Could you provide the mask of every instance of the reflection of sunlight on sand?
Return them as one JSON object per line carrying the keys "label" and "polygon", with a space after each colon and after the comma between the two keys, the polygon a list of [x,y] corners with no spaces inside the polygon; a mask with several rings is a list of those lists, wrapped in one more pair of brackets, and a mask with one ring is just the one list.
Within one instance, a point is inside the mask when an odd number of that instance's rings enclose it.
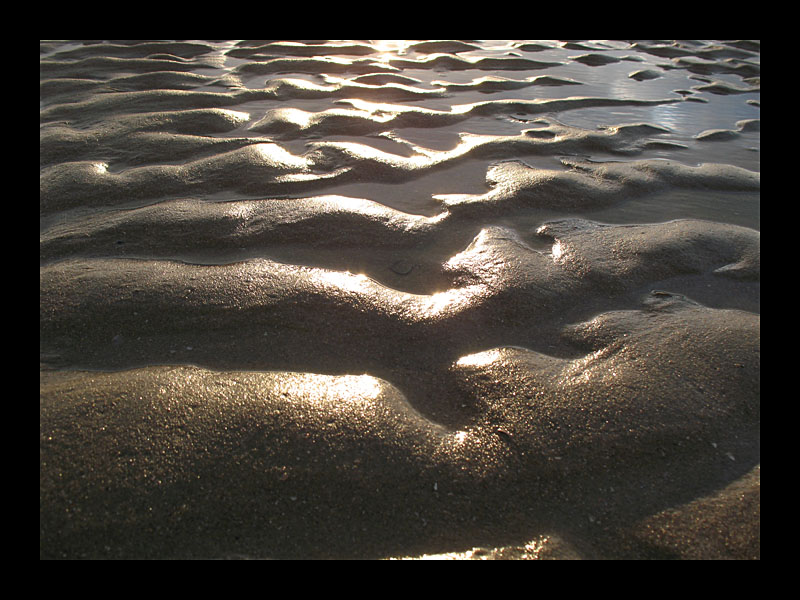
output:
{"label": "reflection of sunlight on sand", "polygon": [[[379,103],[355,98],[344,101],[352,106],[358,115],[368,114],[368,118],[376,122],[384,123],[394,118],[400,113],[414,111],[412,107],[397,104]],[[338,79],[339,82],[344,82],[344,79]]]}
{"label": "reflection of sunlight on sand", "polygon": [[552,247],[551,252],[554,260],[557,261],[561,258],[564,252],[564,249],[560,241],[556,241]]}
{"label": "reflection of sunlight on sand", "polygon": [[380,381],[374,377],[368,375],[354,376],[349,375],[337,377],[334,384],[329,390],[329,395],[336,399],[354,401],[352,400],[367,401],[371,401],[377,398],[382,389]]}
{"label": "reflection of sunlight on sand", "polygon": [[352,292],[366,292],[369,284],[372,280],[364,274],[355,274],[348,271],[321,271],[313,273],[313,279],[325,285],[330,285],[340,289]]}
{"label": "reflection of sunlight on sand", "polygon": [[332,287],[338,290],[357,294],[372,295],[378,294],[383,296],[382,303],[392,303],[399,302],[405,305],[409,318],[415,319],[438,318],[444,314],[458,311],[468,307],[477,301],[478,296],[485,292],[485,287],[480,285],[472,285],[461,288],[455,288],[429,295],[406,294],[383,286],[366,275],[360,273],[356,274],[346,271],[336,271],[316,270],[308,276],[310,280],[325,287]]}
{"label": "reflection of sunlight on sand", "polygon": [[458,431],[453,437],[454,444],[461,445],[466,441],[468,434],[466,431]]}
{"label": "reflection of sunlight on sand", "polygon": [[481,286],[470,286],[463,288],[451,289],[428,296],[424,297],[421,308],[422,313],[426,316],[436,316],[446,312],[457,310],[465,307],[471,304],[474,300],[477,292],[483,289]]}
{"label": "reflection of sunlight on sand", "polygon": [[317,56],[317,60],[334,64],[341,65],[350,65],[354,63],[352,59],[336,56]]}
{"label": "reflection of sunlight on sand", "polygon": [[411,42],[407,40],[370,40],[370,43],[377,53],[376,59],[380,62],[387,62],[392,59],[397,58],[397,56],[405,53],[407,47]]}
{"label": "reflection of sunlight on sand", "polygon": [[443,454],[449,456],[451,460],[456,461],[463,464],[469,461],[472,453],[478,452],[482,452],[485,444],[485,440],[480,434],[470,430],[449,430],[441,438],[441,444],[437,450]]}
{"label": "reflection of sunlight on sand", "polygon": [[487,351],[469,355],[460,358],[456,363],[457,366],[462,366],[479,367],[488,365],[496,361],[501,357],[501,353],[499,349],[493,349]]}
{"label": "reflection of sunlight on sand", "polygon": [[[325,146],[340,148],[351,153],[354,156],[361,160],[372,161],[379,164],[398,164],[402,167],[410,170],[417,169],[422,169],[431,166],[430,151],[413,155],[408,157],[402,157],[398,155],[385,152],[370,146],[354,142],[328,142]],[[419,152],[420,148],[414,147],[413,149]]]}
{"label": "reflection of sunlight on sand", "polygon": [[305,158],[294,155],[279,145],[272,143],[258,143],[249,147],[257,152],[260,157],[269,162],[286,166],[298,169],[303,169],[308,166]]}
{"label": "reflection of sunlight on sand", "polygon": [[543,536],[530,541],[521,546],[513,546],[497,548],[482,548],[478,547],[462,552],[452,552],[436,554],[427,554],[418,556],[394,558],[389,560],[495,560],[512,558],[516,560],[536,560],[549,541],[549,536]]}
{"label": "reflection of sunlight on sand", "polygon": [[382,388],[381,382],[377,378],[367,375],[346,375],[334,377],[324,375],[304,374],[288,378],[281,387],[282,392],[290,398],[303,398],[307,402],[320,408],[337,411],[343,411],[357,409],[365,410],[374,406],[374,402],[380,395]]}

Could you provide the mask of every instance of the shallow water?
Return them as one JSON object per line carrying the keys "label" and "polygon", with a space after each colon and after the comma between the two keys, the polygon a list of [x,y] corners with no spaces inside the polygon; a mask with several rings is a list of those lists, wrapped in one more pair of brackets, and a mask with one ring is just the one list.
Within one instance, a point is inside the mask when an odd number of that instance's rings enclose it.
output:
{"label": "shallow water", "polygon": [[[479,546],[515,558],[538,556],[542,539],[559,539],[554,557],[758,557],[760,314],[760,43],[751,41],[354,41],[289,43],[255,41],[42,42],[40,46],[40,308],[42,557],[377,557],[462,554]],[[683,528],[684,546],[658,530],[668,513],[729,523],[723,539],[691,545],[703,531]],[[726,511],[742,492],[750,512],[731,517]]]}

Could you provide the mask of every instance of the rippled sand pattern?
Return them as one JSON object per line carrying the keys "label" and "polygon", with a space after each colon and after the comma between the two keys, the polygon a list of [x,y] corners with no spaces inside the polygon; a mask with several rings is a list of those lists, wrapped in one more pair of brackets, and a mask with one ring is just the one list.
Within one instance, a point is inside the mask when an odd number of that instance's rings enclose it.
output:
{"label": "rippled sand pattern", "polygon": [[755,41],[246,41],[49,41],[40,43],[40,558],[149,558],[760,559],[760,43]]}

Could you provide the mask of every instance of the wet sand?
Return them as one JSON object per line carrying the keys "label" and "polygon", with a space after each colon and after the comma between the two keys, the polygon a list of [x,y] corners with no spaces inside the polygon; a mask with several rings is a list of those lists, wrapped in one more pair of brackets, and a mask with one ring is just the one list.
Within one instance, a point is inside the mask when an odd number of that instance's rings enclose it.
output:
{"label": "wet sand", "polygon": [[253,559],[760,559],[760,45],[756,42],[501,42],[497,41],[341,42],[41,42],[40,53],[40,558]]}

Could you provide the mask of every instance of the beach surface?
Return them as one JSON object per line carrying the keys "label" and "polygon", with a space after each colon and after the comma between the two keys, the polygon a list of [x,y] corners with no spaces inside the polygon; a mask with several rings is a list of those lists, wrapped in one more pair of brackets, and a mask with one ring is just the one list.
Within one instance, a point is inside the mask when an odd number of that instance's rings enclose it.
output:
{"label": "beach surface", "polygon": [[97,41],[40,42],[40,559],[760,559],[760,43],[756,41],[409,41]]}

